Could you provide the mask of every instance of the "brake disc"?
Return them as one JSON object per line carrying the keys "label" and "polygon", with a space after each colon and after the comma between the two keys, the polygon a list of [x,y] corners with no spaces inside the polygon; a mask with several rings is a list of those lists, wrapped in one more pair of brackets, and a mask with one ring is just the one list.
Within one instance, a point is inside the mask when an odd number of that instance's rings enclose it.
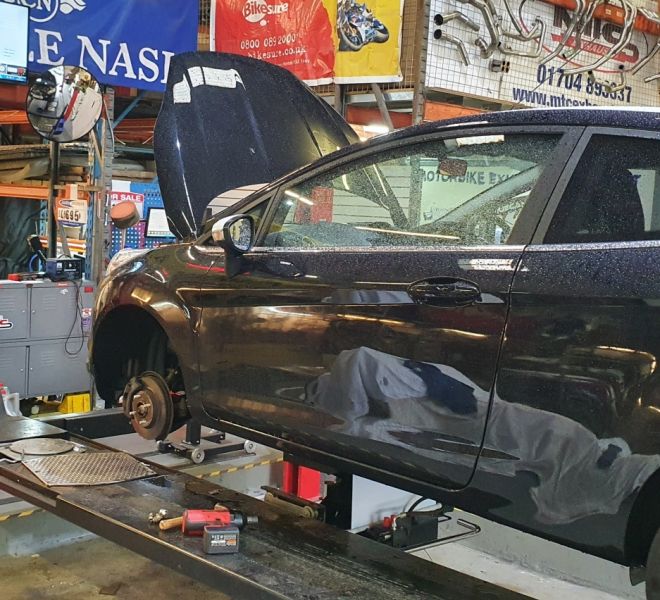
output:
{"label": "brake disc", "polygon": [[171,430],[174,416],[173,403],[170,396],[169,388],[163,377],[155,372],[148,371],[130,379],[124,390],[124,411],[130,420],[135,431],[142,437],[149,440],[164,440]]}

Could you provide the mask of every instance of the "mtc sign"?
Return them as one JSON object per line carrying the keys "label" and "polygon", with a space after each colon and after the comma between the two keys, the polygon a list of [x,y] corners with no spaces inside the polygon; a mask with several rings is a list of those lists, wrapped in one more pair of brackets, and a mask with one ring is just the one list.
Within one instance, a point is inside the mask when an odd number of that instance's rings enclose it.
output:
{"label": "mtc sign", "polygon": [[29,68],[35,72],[42,72],[53,66],[66,64],[84,66],[103,84],[159,91],[164,89],[171,55],[197,49],[198,11],[198,0],[0,0],[29,7],[30,11]]}

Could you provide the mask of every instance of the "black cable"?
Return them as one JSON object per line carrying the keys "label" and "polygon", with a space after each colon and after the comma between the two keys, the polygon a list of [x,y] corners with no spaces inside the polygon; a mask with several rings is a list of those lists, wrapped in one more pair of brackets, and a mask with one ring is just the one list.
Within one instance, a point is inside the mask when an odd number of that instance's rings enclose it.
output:
{"label": "black cable", "polygon": [[[81,301],[80,290],[80,284],[74,280],[73,283],[76,290],[76,311],[75,316],[64,344],[64,348],[67,355],[73,357],[79,355],[83,348],[85,340],[83,329],[83,321]],[[80,323],[81,337],[80,347],[74,352],[69,352],[68,345],[71,339],[75,326],[78,321]]]}
{"label": "black cable", "polygon": [[415,501],[406,511],[407,513],[412,512],[413,512],[416,507],[418,506],[423,502],[431,499],[427,497],[421,497]]}

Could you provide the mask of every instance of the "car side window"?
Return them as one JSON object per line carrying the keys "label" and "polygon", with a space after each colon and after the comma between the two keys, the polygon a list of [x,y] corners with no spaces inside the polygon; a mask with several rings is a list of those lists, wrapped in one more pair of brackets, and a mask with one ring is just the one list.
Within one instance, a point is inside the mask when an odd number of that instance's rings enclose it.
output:
{"label": "car side window", "polygon": [[640,241],[660,239],[660,140],[619,136],[595,135],[591,139],[579,161],[559,204],[544,240],[545,243],[574,243]]}
{"label": "car side window", "polygon": [[556,134],[514,134],[463,137],[427,142],[381,152],[328,171],[285,189],[277,202],[273,220],[261,245],[267,247],[354,247],[504,244],[561,136]]}
{"label": "car side window", "polygon": [[258,231],[270,200],[270,198],[262,201],[245,212],[247,214],[253,217],[254,221],[255,232]]}

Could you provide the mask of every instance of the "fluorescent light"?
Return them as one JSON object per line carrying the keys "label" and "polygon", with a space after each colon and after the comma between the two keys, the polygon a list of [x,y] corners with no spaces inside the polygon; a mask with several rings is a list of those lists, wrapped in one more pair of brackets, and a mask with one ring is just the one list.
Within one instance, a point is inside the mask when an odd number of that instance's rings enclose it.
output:
{"label": "fluorescent light", "polygon": [[501,143],[504,142],[504,135],[485,135],[483,136],[460,137],[455,140],[458,146],[477,145],[497,143]]}
{"label": "fluorescent light", "polygon": [[286,190],[284,193],[289,196],[294,198],[299,201],[311,206],[315,204],[314,203],[313,201],[297,193],[290,190]]}
{"label": "fluorescent light", "polygon": [[385,134],[390,132],[390,128],[385,125],[379,124],[370,124],[363,127],[365,132],[377,134]]}
{"label": "fluorescent light", "polygon": [[396,230],[392,230],[372,227],[364,226],[355,226],[355,229],[383,233],[408,236],[433,238],[454,241],[461,241],[460,237],[445,235],[425,233],[411,232]]}

